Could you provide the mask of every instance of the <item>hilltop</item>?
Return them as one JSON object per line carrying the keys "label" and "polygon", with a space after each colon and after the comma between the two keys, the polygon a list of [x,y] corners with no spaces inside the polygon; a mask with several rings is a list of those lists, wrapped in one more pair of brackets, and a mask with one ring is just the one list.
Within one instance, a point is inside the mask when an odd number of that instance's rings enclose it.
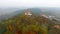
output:
{"label": "hilltop", "polygon": [[[25,12],[26,9],[16,8],[5,8],[1,9],[0,7],[0,20],[5,20],[11,17]],[[59,11],[60,8],[29,8],[30,11],[36,15],[44,14],[49,15],[53,15],[59,18],[60,18],[59,15],[60,17],[59,13],[60,15],[60,9]]]}

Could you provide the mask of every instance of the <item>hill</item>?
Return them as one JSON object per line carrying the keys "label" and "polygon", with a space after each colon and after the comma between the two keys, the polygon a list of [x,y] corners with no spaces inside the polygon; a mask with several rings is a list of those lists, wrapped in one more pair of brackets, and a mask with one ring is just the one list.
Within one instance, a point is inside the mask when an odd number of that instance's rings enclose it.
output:
{"label": "hill", "polygon": [[[59,25],[60,21],[59,23],[58,21],[54,19],[50,20],[50,18],[47,18],[43,16],[39,15],[37,15],[32,12],[32,16],[26,15],[24,13],[23,11],[22,13],[15,15],[9,18],[8,19],[1,22],[0,23],[0,34],[57,34],[55,33],[60,34],[60,23]],[[56,33],[56,31],[57,31],[57,32]]]}
{"label": "hill", "polygon": [[21,14],[19,14],[8,19],[9,20],[5,20],[2,22],[0,22],[1,26],[0,24],[1,28],[0,26],[1,30],[0,28],[0,34],[48,34],[49,31],[51,34],[50,30],[54,31],[53,32],[55,31],[51,29],[54,29],[52,28],[54,24],[54,22],[42,16],[37,16],[34,14],[31,16],[24,15],[22,12]]}

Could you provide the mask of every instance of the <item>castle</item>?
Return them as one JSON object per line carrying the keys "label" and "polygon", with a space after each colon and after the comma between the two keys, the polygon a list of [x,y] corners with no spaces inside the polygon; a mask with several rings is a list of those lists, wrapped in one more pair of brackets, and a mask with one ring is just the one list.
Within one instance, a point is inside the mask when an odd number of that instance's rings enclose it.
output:
{"label": "castle", "polygon": [[30,10],[28,8],[25,12],[25,15],[31,16],[32,14]]}

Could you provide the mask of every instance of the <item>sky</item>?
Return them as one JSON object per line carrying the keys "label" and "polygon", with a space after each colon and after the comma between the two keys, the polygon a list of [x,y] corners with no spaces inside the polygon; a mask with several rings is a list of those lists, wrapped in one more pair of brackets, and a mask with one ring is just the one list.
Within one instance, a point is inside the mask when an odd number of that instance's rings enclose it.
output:
{"label": "sky", "polygon": [[5,7],[60,7],[60,0],[0,0],[0,8]]}

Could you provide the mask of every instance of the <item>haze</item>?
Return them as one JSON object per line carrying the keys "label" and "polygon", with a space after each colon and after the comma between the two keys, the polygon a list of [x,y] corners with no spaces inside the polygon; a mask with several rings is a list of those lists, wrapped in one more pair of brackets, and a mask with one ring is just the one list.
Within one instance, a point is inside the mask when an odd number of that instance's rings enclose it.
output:
{"label": "haze", "polygon": [[4,8],[5,6],[5,8],[10,7],[21,7],[19,8],[23,7],[25,8],[28,7],[60,7],[60,0],[0,0],[0,8]]}

